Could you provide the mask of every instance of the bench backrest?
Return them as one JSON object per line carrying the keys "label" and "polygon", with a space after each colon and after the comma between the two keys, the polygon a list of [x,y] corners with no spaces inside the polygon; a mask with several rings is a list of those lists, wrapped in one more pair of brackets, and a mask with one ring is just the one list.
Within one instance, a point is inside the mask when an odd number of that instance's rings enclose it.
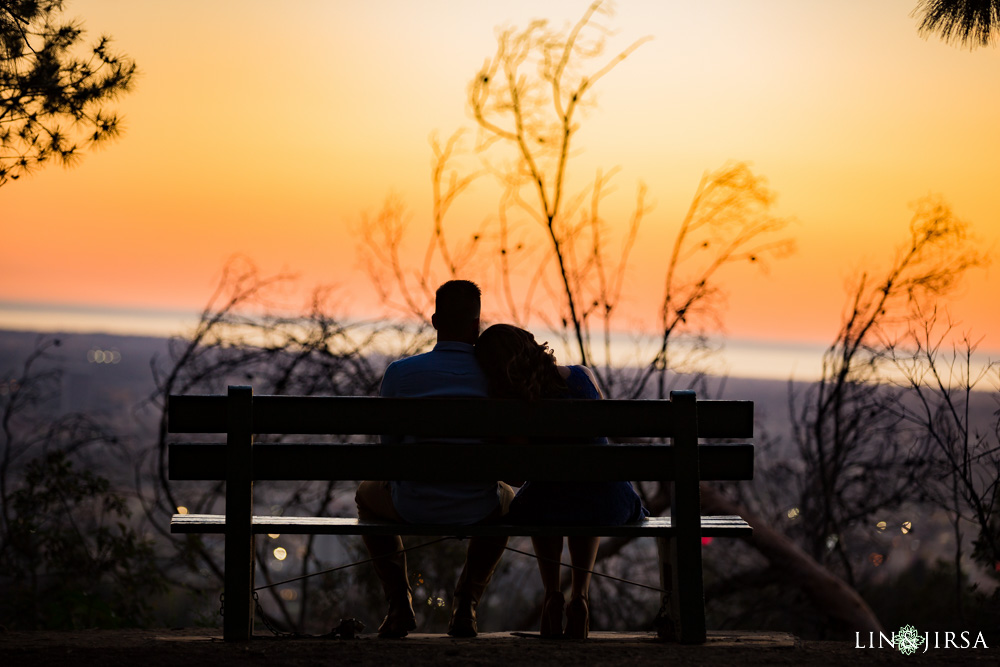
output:
{"label": "bench backrest", "polygon": [[[678,475],[677,447],[661,444],[616,444],[607,446],[572,443],[594,437],[663,439],[697,448],[700,480],[745,480],[753,477],[753,446],[746,444],[698,445],[698,438],[741,439],[753,436],[753,403],[749,401],[697,401],[693,392],[671,392],[671,400],[549,400],[533,402],[493,399],[257,396],[247,387],[231,387],[229,395],[171,396],[168,403],[168,432],[175,433],[227,434],[227,441],[242,440],[249,444],[254,434],[410,435],[422,438],[485,438],[485,442],[470,444],[425,443],[392,445],[352,444],[254,444],[246,453],[252,457],[251,478],[259,480],[356,479],[404,479],[434,481],[489,479],[603,480],[673,480]],[[169,459],[171,479],[227,480],[227,448],[219,444],[171,444]],[[506,444],[509,438],[526,438],[542,444]]]}

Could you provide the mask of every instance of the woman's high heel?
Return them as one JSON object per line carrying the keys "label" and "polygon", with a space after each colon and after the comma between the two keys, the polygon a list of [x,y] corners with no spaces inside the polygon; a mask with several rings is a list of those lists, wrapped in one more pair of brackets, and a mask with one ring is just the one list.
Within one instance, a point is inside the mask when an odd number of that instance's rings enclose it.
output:
{"label": "woman's high heel", "polygon": [[565,600],[561,591],[547,592],[543,604],[541,618],[540,636],[544,638],[553,638],[562,636],[563,632],[562,622]]}
{"label": "woman's high heel", "polygon": [[589,603],[587,598],[583,597],[573,597],[566,609],[566,626],[564,635],[568,638],[573,639],[587,639],[589,632]]}

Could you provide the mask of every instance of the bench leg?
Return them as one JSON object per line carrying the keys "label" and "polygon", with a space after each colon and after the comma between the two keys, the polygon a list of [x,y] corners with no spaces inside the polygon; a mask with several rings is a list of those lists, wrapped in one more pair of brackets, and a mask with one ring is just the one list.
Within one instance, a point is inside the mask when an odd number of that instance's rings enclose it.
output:
{"label": "bench leg", "polygon": [[225,603],[223,629],[225,641],[249,641],[252,635],[254,615],[253,593],[255,549],[252,527],[253,506],[252,425],[252,388],[229,386],[228,398],[227,473],[226,492],[225,567],[224,583]]}
{"label": "bench leg", "polygon": [[225,549],[225,580],[224,584],[225,598],[223,625],[223,636],[225,641],[250,641],[253,629],[255,604],[253,599],[255,547],[253,536],[234,539],[227,535]]}
{"label": "bench leg", "polygon": [[704,643],[706,639],[706,628],[702,565],[701,542],[699,538],[695,540],[672,539],[673,614],[678,641],[688,644],[695,643]]}
{"label": "bench leg", "polygon": [[670,393],[676,428],[673,440],[677,476],[672,485],[671,516],[676,532],[672,540],[673,616],[681,643],[705,643],[706,636],[702,563],[700,473],[696,397],[693,391],[674,391]]}
{"label": "bench leg", "polygon": [[661,595],[661,603],[654,622],[654,626],[660,639],[667,641],[678,641],[677,628],[674,621],[675,615],[673,593],[674,588],[673,569],[673,539],[668,537],[656,537],[658,557],[660,588],[664,591]]}
{"label": "bench leg", "polygon": [[[658,637],[665,641],[687,643],[704,643],[707,637],[705,616],[701,553],[694,559],[690,553],[684,553],[678,539],[667,537],[657,537],[660,582],[660,586],[664,591],[661,596],[661,605],[654,622]],[[686,562],[686,567],[679,564]],[[687,575],[681,576],[686,571]]]}

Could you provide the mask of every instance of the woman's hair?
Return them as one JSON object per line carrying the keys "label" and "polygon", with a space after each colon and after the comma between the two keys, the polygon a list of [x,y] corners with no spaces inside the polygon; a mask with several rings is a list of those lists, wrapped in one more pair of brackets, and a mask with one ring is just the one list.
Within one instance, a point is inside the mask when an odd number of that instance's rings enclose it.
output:
{"label": "woman's hair", "polygon": [[488,380],[490,396],[501,398],[515,398],[532,399],[554,397],[567,390],[567,386],[558,370],[554,356],[546,343],[537,343],[531,333],[523,329],[508,324],[496,324],[486,329],[479,337],[475,347],[475,356]]}

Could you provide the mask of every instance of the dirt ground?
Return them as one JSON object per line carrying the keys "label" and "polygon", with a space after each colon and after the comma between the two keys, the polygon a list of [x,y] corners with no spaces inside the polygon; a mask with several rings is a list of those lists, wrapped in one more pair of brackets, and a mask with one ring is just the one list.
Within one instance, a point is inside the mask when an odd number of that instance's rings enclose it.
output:
{"label": "dirt ground", "polygon": [[680,665],[696,667],[714,665],[937,665],[970,664],[995,666],[1000,663],[1000,648],[934,650],[908,656],[890,648],[857,650],[851,642],[825,642],[801,641],[785,633],[710,632],[706,645],[686,646],[657,642],[653,635],[637,633],[593,633],[587,641],[546,640],[512,633],[485,633],[474,639],[454,639],[441,635],[413,634],[401,640],[381,640],[368,633],[353,639],[279,639],[257,636],[248,644],[224,643],[214,629],[155,629],[151,630],[104,630],[61,632],[0,631],[0,665],[34,667],[65,666],[138,667],[281,665],[300,667],[315,665],[496,665],[500,664],[573,666],[614,664],[620,667]]}

